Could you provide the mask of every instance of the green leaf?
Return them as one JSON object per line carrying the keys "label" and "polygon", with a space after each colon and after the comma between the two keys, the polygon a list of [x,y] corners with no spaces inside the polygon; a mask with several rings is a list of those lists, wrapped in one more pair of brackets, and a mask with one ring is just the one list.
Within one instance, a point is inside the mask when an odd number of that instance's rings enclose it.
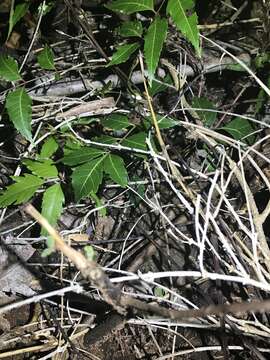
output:
{"label": "green leaf", "polygon": [[139,43],[137,42],[135,43],[122,45],[118,47],[116,51],[113,55],[111,61],[106,65],[107,67],[110,66],[115,65],[126,62],[132,54],[133,53],[138,49],[139,45]]}
{"label": "green leaf", "polygon": [[131,14],[135,12],[151,10],[153,11],[154,9],[153,0],[116,0],[106,5],[106,7],[113,11],[119,12],[127,14]]}
{"label": "green leaf", "polygon": [[[67,139],[65,144],[64,151],[64,156],[66,156],[73,151],[78,150],[82,148],[79,142],[74,142],[72,138],[72,141],[71,139]],[[62,162],[62,159],[61,159],[56,162]]]}
{"label": "green leaf", "polygon": [[256,67],[256,69],[260,69],[262,68],[267,64],[269,64],[270,60],[270,53],[266,52],[261,52],[263,53],[259,53],[256,57],[254,62]]}
{"label": "green leaf", "polygon": [[167,90],[170,85],[172,84],[172,80],[170,75],[168,74],[167,74],[164,79],[159,79],[158,81],[154,79],[152,82],[151,86],[149,88],[149,95],[152,97],[161,92]]}
{"label": "green leaf", "polygon": [[[75,126],[82,125],[89,125],[95,122],[99,122],[101,120],[98,118],[87,116],[85,117],[77,118],[72,120],[72,124]],[[63,133],[64,133],[70,130],[69,124],[64,123],[60,128]]]}
{"label": "green leaf", "polygon": [[[46,189],[46,190],[43,195],[42,204],[42,210],[41,214],[45,217],[50,224],[50,225],[55,226],[61,214],[63,208],[63,204],[65,200],[60,184],[55,184]],[[47,235],[47,231],[43,228],[41,230],[41,235]]]}
{"label": "green leaf", "polygon": [[50,178],[54,178],[58,176],[58,171],[55,165],[53,165],[53,161],[50,159],[46,159],[42,161],[36,161],[27,159],[22,162],[27,166],[28,170],[29,169],[36,175],[42,178],[46,179]]}
{"label": "green leaf", "polygon": [[43,180],[36,176],[28,174],[24,176],[12,176],[12,179],[17,182],[7,187],[7,188],[0,196],[0,207],[5,207],[12,204],[20,204],[29,200],[34,194],[37,189],[43,184]]}
{"label": "green leaf", "polygon": [[125,115],[115,113],[105,118],[101,119],[101,124],[107,129],[116,130],[121,130],[126,128],[130,126],[129,120],[127,116]]}
{"label": "green leaf", "polygon": [[84,247],[84,250],[86,258],[91,261],[95,260],[96,255],[95,252],[94,248],[90,245],[88,245]]}
{"label": "green leaf", "polygon": [[29,5],[29,4],[25,2],[21,4],[19,4],[15,7],[15,11],[14,12],[12,8],[10,12],[9,23],[9,28],[7,38],[8,39],[14,27],[17,23],[26,13],[28,11]]}
{"label": "green leaf", "polygon": [[47,247],[41,254],[42,257],[46,257],[50,255],[50,254],[54,252],[55,248],[55,242],[53,238],[51,237],[53,236],[48,236],[46,240]]}
{"label": "green leaf", "polygon": [[[213,103],[206,98],[202,97],[194,97],[192,100],[192,107],[196,109],[196,111],[200,117],[201,120],[206,127],[210,127],[215,123],[217,116],[217,112],[213,111],[202,111],[205,109],[211,110],[215,110]],[[199,110],[197,109],[201,109],[202,110]]]}
{"label": "green leaf", "polygon": [[107,155],[104,161],[104,170],[111,178],[115,182],[123,187],[127,186],[128,180],[128,176],[123,159],[120,156],[112,154],[108,154],[110,155]]}
{"label": "green leaf", "polygon": [[116,144],[118,139],[108,135],[104,135],[100,136],[96,138],[94,138],[94,141],[102,144],[108,144],[113,145],[111,144]]}
{"label": "green leaf", "polygon": [[255,140],[255,135],[250,135],[255,132],[254,131],[253,126],[252,128],[251,122],[246,119],[239,117],[237,117],[231,121],[227,124],[219,129],[225,130],[227,132],[236,140],[242,140],[248,142],[249,144],[253,144]]}
{"label": "green leaf", "polygon": [[58,148],[58,144],[53,137],[49,137],[44,143],[41,149],[40,153],[41,154],[37,157],[41,159],[45,158],[49,158],[55,153]]}
{"label": "green leaf", "polygon": [[122,37],[141,37],[143,30],[142,23],[139,21],[129,21],[124,23],[123,23],[121,27],[119,32]]}
{"label": "green leaf", "polygon": [[21,79],[21,76],[20,76],[17,63],[15,59],[9,56],[4,55],[0,55],[0,77],[1,77],[8,81],[15,81]]}
{"label": "green leaf", "polygon": [[9,116],[15,127],[27,140],[32,141],[31,128],[32,106],[31,108],[32,100],[26,92],[24,88],[20,88],[8,94],[6,100],[6,106]]}
{"label": "green leaf", "polygon": [[80,147],[82,148],[71,151],[66,155],[65,155],[61,161],[62,162],[66,165],[72,166],[82,164],[82,163],[87,162],[93,159],[101,156],[105,154],[104,150],[94,148],[86,147]]}
{"label": "green leaf", "polygon": [[166,293],[164,289],[157,286],[154,288],[154,293],[156,297],[160,297],[161,298],[165,297]]}
{"label": "green leaf", "polygon": [[74,169],[72,176],[72,183],[75,194],[76,202],[85,197],[89,196],[92,192],[96,193],[102,181],[103,177],[103,164],[104,156],[97,159],[94,159],[85,164],[82,165]]}
{"label": "green leaf", "polygon": [[149,75],[150,82],[150,86],[155,74],[156,69],[158,64],[163,44],[166,38],[168,25],[166,19],[161,19],[157,17],[150,26],[144,38],[145,42],[144,43],[144,50],[145,58]]}
{"label": "green leaf", "polygon": [[43,2],[43,3],[39,5],[38,10],[38,12],[39,16],[42,11],[43,16],[44,16],[50,12],[53,8],[55,5],[55,1],[49,1],[47,4]]}
{"label": "green leaf", "polygon": [[[179,125],[179,121],[174,119],[174,118],[168,116],[164,116],[157,114],[156,116],[158,124],[158,127],[161,129],[169,129],[175,126]],[[150,117],[145,119],[149,125],[152,125],[152,121]]]}
{"label": "green leaf", "polygon": [[194,0],[169,0],[168,2],[166,11],[171,17],[177,27],[187,39],[187,40],[191,42],[195,49],[198,55],[200,56],[201,52],[199,41],[198,21],[197,16],[195,12],[190,16],[186,13],[192,11],[194,7]]}
{"label": "green leaf", "polygon": [[239,64],[229,64],[227,65],[226,65],[225,69],[228,70],[234,71],[237,72],[243,72],[247,71],[243,68],[243,66]]}
{"label": "green leaf", "polygon": [[91,192],[89,195],[91,199],[95,202],[96,208],[99,208],[99,210],[98,210],[100,215],[102,216],[106,216],[107,212],[107,210],[106,205],[105,207],[102,201],[95,193]]}
{"label": "green leaf", "polygon": [[171,128],[175,126],[179,125],[179,121],[178,121],[173,118],[166,116],[156,115],[159,128],[160,129],[166,129]]}
{"label": "green leaf", "polygon": [[54,60],[53,57],[53,53],[51,49],[48,45],[45,45],[44,49],[38,54],[37,58],[38,62],[41,67],[42,68],[46,70],[55,70]]}
{"label": "green leaf", "polygon": [[145,132],[141,132],[134,135],[130,136],[122,141],[121,145],[132,148],[138,148],[136,149],[146,150],[147,148],[145,141],[146,141],[146,134]]}

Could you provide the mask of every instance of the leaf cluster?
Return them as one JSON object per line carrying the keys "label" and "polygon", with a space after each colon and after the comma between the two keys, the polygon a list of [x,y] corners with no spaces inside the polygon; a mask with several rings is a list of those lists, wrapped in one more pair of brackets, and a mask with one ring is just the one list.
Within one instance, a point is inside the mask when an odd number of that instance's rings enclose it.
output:
{"label": "leaf cluster", "polygon": [[[100,201],[97,195],[102,184],[107,181],[113,182],[122,187],[126,187],[130,176],[128,172],[127,164],[132,161],[132,157],[127,156],[127,150],[141,158],[145,156],[135,151],[141,150],[147,151],[146,138],[152,126],[152,118],[144,118],[143,127],[132,125],[128,117],[118,113],[114,113],[109,116],[97,119],[105,131],[114,133],[123,132],[123,136],[119,138],[105,135],[99,137],[94,141],[101,146],[93,145],[86,146],[77,142],[66,141],[62,158],[58,160],[56,154],[59,150],[58,139],[59,135],[68,137],[68,128],[62,128],[56,134],[45,139],[39,153],[22,161],[25,170],[22,176],[12,176],[13,183],[0,193],[0,207],[24,203],[32,199],[38,191],[41,196],[41,205],[42,213],[52,225],[56,224],[62,212],[65,201],[65,189],[59,169],[62,165],[72,173],[70,178],[75,201],[90,197],[96,202]],[[130,16],[130,20],[122,23],[118,30],[121,41],[121,45],[117,45],[110,62],[105,66],[109,67],[125,63],[141,49],[143,50],[149,83],[149,93],[152,97],[168,89],[173,81],[168,73],[161,83],[155,76],[167,35],[170,21],[193,46],[197,55],[201,56],[197,18],[194,8],[195,4],[194,0],[172,0],[164,1],[165,12],[161,13],[159,9],[155,8],[153,0],[115,0],[105,5],[110,11]],[[0,55],[0,77],[14,84],[14,90],[9,91],[5,100],[5,105],[9,118],[17,130],[27,141],[34,144],[32,133],[32,100],[24,86],[21,72],[16,60],[10,56]],[[214,128],[217,118],[217,112],[214,105],[207,98],[193,98],[192,107],[197,111],[204,126]],[[251,134],[254,130],[249,122],[240,118],[236,118],[218,130],[225,131],[237,140],[245,138],[252,142],[254,138]],[[53,51],[49,45],[45,45],[43,49],[37,54],[37,62],[42,69],[52,71],[57,75],[57,68],[55,64]],[[29,3],[22,3],[11,9],[10,14],[8,37],[14,27],[27,12],[29,8]],[[179,125],[179,120],[157,113],[157,124],[160,129],[168,129]],[[53,242],[48,238],[48,254],[53,248]],[[147,21],[142,21],[139,13],[145,14]],[[81,124],[88,119],[79,119],[77,125]],[[47,235],[43,229],[41,235]],[[109,147],[104,145],[114,145]]]}

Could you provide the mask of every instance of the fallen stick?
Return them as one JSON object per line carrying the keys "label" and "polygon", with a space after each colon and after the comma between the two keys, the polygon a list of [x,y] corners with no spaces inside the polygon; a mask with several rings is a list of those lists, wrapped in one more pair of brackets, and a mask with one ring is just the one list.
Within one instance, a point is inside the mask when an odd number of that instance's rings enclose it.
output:
{"label": "fallen stick", "polygon": [[149,314],[149,313],[156,314],[165,318],[169,318],[173,320],[181,320],[190,318],[203,317],[214,315],[223,315],[231,313],[262,312],[270,312],[270,300],[236,303],[230,304],[212,305],[198,309],[176,310],[163,307],[157,304],[147,303],[136,299],[128,295],[123,295],[118,287],[114,285],[99,265],[94,261],[87,259],[84,255],[67,245],[58,233],[38,211],[30,204],[25,207],[25,211],[41,224],[53,238],[55,241],[55,248],[63,253],[81,272],[82,276],[98,289],[107,303],[113,306],[116,311],[122,315],[126,313],[126,308],[133,308]]}

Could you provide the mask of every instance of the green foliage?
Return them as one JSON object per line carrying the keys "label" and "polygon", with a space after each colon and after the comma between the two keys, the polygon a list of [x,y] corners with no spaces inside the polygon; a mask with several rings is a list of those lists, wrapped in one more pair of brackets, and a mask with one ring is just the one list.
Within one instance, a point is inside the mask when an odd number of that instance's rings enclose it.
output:
{"label": "green foliage", "polygon": [[106,65],[109,66],[115,65],[126,62],[130,57],[139,47],[139,43],[135,43],[122,45],[118,47],[116,51],[113,55],[111,61]]}
{"label": "green foliage", "polygon": [[[160,130],[164,129],[168,129],[173,127],[179,125],[179,121],[178,121],[173,118],[168,116],[164,116],[157,114],[156,116],[158,125]],[[146,118],[146,127],[149,128],[152,124],[152,122],[151,118]]]}
{"label": "green foliage", "polygon": [[104,170],[111,178],[114,181],[123,187],[127,186],[128,180],[128,176],[127,171],[125,167],[123,159],[120,156],[112,154],[108,154],[110,155],[107,155],[104,161]]}
{"label": "green foliage", "polygon": [[[7,189],[0,195],[0,207],[4,207],[13,204],[15,201],[15,204],[19,204],[29,200],[33,196],[37,189],[43,185],[45,180],[52,178],[56,178],[58,176],[58,172],[52,160],[48,158],[41,157],[41,154],[36,155],[37,160],[33,160],[27,159],[23,160],[23,164],[34,174],[26,174],[23,176],[15,176],[11,178],[17,182],[7,187]],[[58,146],[54,139],[51,136],[44,144],[41,150],[43,154],[51,156],[56,151]]]}
{"label": "green foliage", "polygon": [[39,14],[40,14],[42,10],[43,12],[43,16],[49,13],[55,5],[55,1],[51,0],[53,1],[46,1],[46,3],[43,3],[39,5],[38,10]]}
{"label": "green foliage", "polygon": [[47,45],[45,45],[44,49],[38,54],[37,58],[38,62],[41,67],[42,68],[46,70],[55,70],[54,60],[53,55],[52,49]]}
{"label": "green foliage", "polygon": [[157,286],[154,288],[154,293],[156,297],[160,297],[161,298],[165,297],[166,293],[164,289]]}
{"label": "green foliage", "polygon": [[145,132],[141,132],[130,136],[123,140],[121,144],[124,146],[136,149],[145,150],[147,149],[146,142],[146,134]]}
{"label": "green foliage", "polygon": [[27,2],[24,2],[24,3],[16,5],[15,10],[11,7],[9,19],[9,28],[7,37],[8,39],[14,27],[17,23],[26,13],[28,11],[29,5]]}
{"label": "green foliage", "polygon": [[[43,216],[54,226],[61,215],[65,198],[63,190],[72,184],[74,196],[76,201],[89,197],[95,202],[97,207],[103,207],[98,192],[102,183],[113,181],[121,187],[126,187],[130,178],[135,181],[140,180],[135,174],[128,173],[125,163],[126,158],[131,159],[135,156],[146,158],[146,156],[136,152],[136,150],[147,150],[146,142],[147,132],[142,129],[152,130],[152,118],[146,118],[142,127],[133,125],[126,115],[115,113],[108,116],[82,118],[76,121],[76,126],[82,125],[92,131],[96,121],[98,130],[92,133],[100,135],[90,140],[98,142],[100,146],[83,146],[69,131],[69,127],[61,128],[60,133],[54,132],[54,136],[47,137],[42,146],[39,154],[29,153],[32,158],[23,160],[23,170],[32,174],[25,173],[21,176],[12,178],[15,182],[7,187],[0,195],[0,206],[24,203],[33,197],[38,189],[41,202],[41,211]],[[157,78],[156,74],[158,65],[167,34],[170,18],[181,33],[194,46],[196,53],[200,55],[199,33],[197,23],[197,16],[194,10],[195,0],[166,0],[154,8],[154,0],[113,0],[107,6],[110,10],[124,14],[131,15],[131,20],[123,22],[118,30],[117,35],[121,42],[126,41],[117,47],[108,66],[120,65],[124,63],[136,54],[139,49],[143,48],[146,65],[150,80],[149,92],[152,97],[161,92],[167,90],[173,81],[169,73],[162,79]],[[8,114],[15,127],[27,140],[32,141],[31,126],[32,102],[24,88],[19,88],[7,94],[6,105]],[[241,118],[236,118],[221,128],[237,140],[254,141],[253,128],[250,122]],[[199,114],[204,125],[209,128],[215,123],[218,113],[206,111],[215,107],[208,99],[202,98],[193,98],[192,105]],[[12,57],[0,55],[0,76],[8,81],[21,80],[17,63]],[[52,50],[47,44],[37,57],[38,62],[41,68],[47,70],[55,70],[54,58]],[[24,16],[28,9],[28,3],[18,4],[10,13],[9,35],[17,22]],[[157,114],[157,120],[160,130],[172,128],[179,125],[179,121],[174,118]],[[47,250],[42,254],[47,255],[54,250],[53,239],[49,236],[47,240]],[[62,136],[65,140],[64,154],[61,160],[54,161],[54,154],[60,155],[62,150],[58,143],[62,145]],[[269,59],[269,54],[257,59],[257,67],[263,66]],[[120,145],[135,150],[129,158],[130,152],[126,152],[123,158]],[[145,189],[144,185],[140,184],[135,189],[140,195],[144,197]],[[55,2],[51,2],[42,8],[43,15],[54,6]],[[87,258],[93,259],[93,247],[86,247]],[[136,20],[136,13],[143,11],[146,21]],[[57,165],[65,175],[65,181],[60,184],[62,178],[58,173]],[[156,296],[165,296],[162,289],[156,288],[155,292]],[[116,145],[113,149],[101,145]],[[42,228],[41,235],[47,235],[46,231]],[[109,92],[108,88],[104,88],[102,93]],[[47,124],[42,130],[48,131]],[[119,137],[109,136],[116,133]],[[166,7],[166,14],[162,13]],[[138,65],[134,61],[134,68]],[[105,214],[105,207],[101,211]]]}
{"label": "green foliage", "polygon": [[117,142],[117,138],[107,135],[103,135],[99,136],[100,137],[94,139],[94,141],[95,141],[102,144],[111,144],[109,145],[116,144]]}
{"label": "green foliage", "polygon": [[[163,45],[166,38],[168,25],[168,19],[162,18],[161,19],[160,14],[156,13],[148,29],[143,29],[142,23],[136,20],[123,23],[119,30],[119,34],[124,37],[143,37],[143,30],[147,30],[143,38],[144,42],[144,52],[149,78],[150,88],[154,77],[158,64]],[[197,54],[200,55],[201,51],[199,41],[199,35],[197,19],[197,15],[194,11],[194,0],[167,0],[166,14],[171,17],[176,26],[185,37],[189,41],[193,44]],[[149,10],[154,12],[154,1],[124,0],[116,0],[105,6],[113,11],[128,14],[136,12]],[[139,48],[140,44],[136,42],[132,44],[126,44],[116,47],[116,51],[113,55],[112,59],[107,66],[116,65],[126,62],[135,51]]]}
{"label": "green foliage", "polygon": [[118,130],[120,130],[125,129],[131,125],[127,116],[125,115],[114,113],[116,114],[112,114],[109,116],[104,118],[100,121],[104,128],[117,131]]}
{"label": "green foliage", "polygon": [[56,151],[58,148],[58,144],[53,137],[50,137],[46,139],[41,149],[41,150],[40,154],[38,158],[42,159],[46,158],[50,158]]}
{"label": "green foliage", "polygon": [[[52,156],[57,149],[58,145],[54,138],[50,136],[44,143],[41,149],[41,153],[36,155],[36,160],[24,159],[23,164],[34,174],[26,174],[23,176],[15,176],[11,178],[17,182],[7,187],[7,188],[0,196],[0,207],[4,207],[13,204],[20,204],[25,202],[32,198],[37,190],[44,185],[44,180],[47,180],[51,178],[57,178],[58,174],[57,168],[49,157]],[[61,214],[63,205],[65,199],[60,184],[57,183],[48,187],[43,194],[41,210],[42,214],[49,222],[53,226],[56,224]],[[48,256],[54,249],[54,240],[48,235],[47,242],[47,249],[43,252],[42,256]],[[46,230],[42,229],[40,234],[47,235]]]}
{"label": "green foliage", "polygon": [[261,69],[262,68],[266,65],[270,63],[270,53],[268,52],[264,52],[256,56],[255,61],[255,65],[257,69]]}
{"label": "green foliage", "polygon": [[8,94],[6,100],[6,106],[10,119],[13,123],[15,127],[27,140],[32,141],[31,128],[32,109],[31,104],[32,106],[32,100],[26,92],[24,88],[20,88],[13,91]]}
{"label": "green foliage", "polygon": [[98,149],[90,147],[82,147],[70,152],[61,160],[64,163],[73,166],[83,164],[73,169],[72,178],[72,184],[74,191],[76,200],[78,201],[83,198],[88,197],[95,197],[98,190],[103,180],[104,172],[115,182],[121,186],[126,187],[128,175],[125,166],[124,161],[120,156]]}
{"label": "green foliage", "polygon": [[169,0],[167,6],[167,14],[170,14],[174,22],[177,27],[183,34],[193,45],[198,55],[200,55],[201,51],[199,42],[199,38],[198,23],[197,15],[194,11],[193,14],[189,15],[190,11],[192,11],[195,5],[193,0]]}
{"label": "green foliage", "polygon": [[145,42],[144,43],[144,51],[148,72],[150,83],[150,87],[155,73],[157,67],[163,44],[166,38],[168,25],[166,19],[162,19],[157,16],[150,26],[144,38]]}
{"label": "green foliage", "polygon": [[[215,123],[217,116],[217,112],[214,111],[215,109],[214,105],[207,99],[203,97],[197,98],[199,97],[194,97],[192,100],[192,107],[195,108],[203,123],[206,127],[210,127]],[[214,110],[212,111],[206,111],[208,110]],[[200,109],[202,110],[197,110]]]}
{"label": "green foliage", "polygon": [[40,177],[45,179],[54,178],[58,176],[58,171],[55,165],[53,165],[53,161],[50,159],[45,159],[42,161],[36,161],[27,159],[23,161],[24,165],[36,175]]}
{"label": "green foliage", "polygon": [[96,208],[99,208],[99,212],[101,216],[106,216],[107,212],[106,208],[107,207],[103,206],[103,202],[102,201],[96,194],[92,192],[90,195],[91,199],[95,202]]}
{"label": "green foliage", "polygon": [[143,32],[143,27],[141,22],[139,21],[129,21],[124,23],[123,23],[121,27],[120,26],[119,34],[123,37],[141,37]]}
{"label": "green foliage", "polygon": [[236,140],[241,140],[246,142],[250,144],[253,144],[255,140],[254,130],[251,124],[248,120],[241,117],[237,117],[224,126],[219,129],[225,130],[228,133]]}
{"label": "green foliage", "polygon": [[84,250],[86,258],[91,261],[95,260],[96,255],[95,252],[94,248],[90,245],[88,245],[84,247]]}
{"label": "green foliage", "polygon": [[42,257],[46,257],[50,255],[55,249],[55,244],[54,239],[50,236],[48,236],[46,241],[47,247],[42,253],[41,255]]}
{"label": "green foliage", "polygon": [[[62,212],[63,204],[65,200],[65,198],[61,188],[60,184],[55,184],[46,189],[46,190],[43,195],[42,204],[42,214],[48,221],[52,226],[55,226]],[[41,235],[47,235],[47,231],[43,228],[41,230]]]}
{"label": "green foliage", "polygon": [[61,161],[66,165],[72,166],[81,164],[88,161],[104,155],[105,153],[104,151],[99,149],[88,147],[81,147],[78,149],[76,149],[68,152]]}
{"label": "green foliage", "polygon": [[[59,144],[63,140],[58,139],[59,133],[54,133],[43,142],[39,153],[30,153],[31,158],[22,160],[24,175],[17,177],[13,177],[14,183],[8,186],[0,195],[0,207],[22,203],[32,198],[39,188],[42,215],[48,220],[51,225],[55,226],[62,212],[65,198],[56,164],[60,164],[60,170],[65,165],[65,185],[70,179],[76,202],[86,197],[91,197],[98,207],[103,206],[97,194],[102,182],[112,181],[123,187],[127,186],[129,177],[124,158],[119,154],[110,149],[102,147],[102,144],[120,145],[134,149],[137,157],[146,157],[135,150],[148,150],[145,142],[147,134],[140,126],[133,132],[136,126],[131,123],[126,115],[116,113],[108,116],[80,119],[75,125],[88,125],[96,121],[103,134],[91,139],[101,144],[97,147],[83,146],[69,132],[69,128],[60,129],[61,134],[66,139],[63,158],[54,162],[54,153],[60,154]],[[128,15],[143,11],[148,21],[144,22],[135,19],[135,14],[132,19],[121,24],[117,35],[122,39],[127,37],[126,42],[117,47],[108,66],[123,64],[143,46],[144,49],[145,60],[151,86],[149,90],[151,96],[167,89],[168,85],[172,83],[170,75],[166,76],[162,83],[156,81],[155,76],[163,46],[166,39],[169,19],[154,11],[154,0],[113,0],[107,6],[110,10]],[[6,99],[6,108],[10,119],[16,128],[27,140],[32,141],[31,121],[32,117],[32,100],[24,88],[17,88],[9,93]],[[7,81],[21,80],[17,63],[12,57],[0,55],[0,76]],[[38,63],[43,70],[55,70],[53,51],[47,44],[37,57]],[[8,36],[10,36],[13,28],[29,9],[29,2],[24,2],[11,9]],[[192,10],[192,6],[185,7],[185,16],[177,21],[184,21],[185,25],[179,25],[187,39],[194,44],[195,29],[186,29],[188,23],[192,27],[191,17],[186,16],[186,12]],[[171,118],[158,116],[158,122],[160,129],[166,129],[178,125],[177,121]],[[39,14],[44,14],[51,10],[55,3],[51,1],[39,6]],[[54,249],[54,243],[52,238],[47,236],[47,248],[43,253],[43,257],[49,255]],[[171,13],[172,2],[169,0],[167,11],[174,19]],[[88,249],[89,257],[93,258],[92,249]],[[145,186],[141,185],[140,191],[143,196]],[[43,228],[40,234],[48,236]],[[120,134],[118,138],[111,135],[116,133]],[[151,125],[150,119],[147,125]],[[102,212],[106,212],[105,207]],[[136,38],[134,42],[132,38]]]}
{"label": "green foliage", "polygon": [[96,159],[91,160],[84,164],[75,168],[72,175],[72,183],[75,194],[76,202],[83,198],[89,196],[92,192],[95,193],[97,192],[103,178],[103,165],[104,155]]}
{"label": "green foliage", "polygon": [[152,83],[150,87],[149,88],[149,93],[152,97],[161,92],[167,90],[170,85],[172,84],[172,80],[170,75],[168,73],[163,80],[157,79],[152,81]]}
{"label": "green foliage", "polygon": [[19,73],[18,66],[16,60],[9,56],[4,55],[0,55],[0,77],[1,77],[8,81],[14,81],[22,79]]}
{"label": "green foliage", "polygon": [[39,187],[43,184],[44,180],[36,176],[28,174],[25,174],[25,176],[13,176],[12,179],[16,182],[13,184],[8,186],[6,190],[0,194],[0,207],[5,207],[12,204],[20,204],[25,202],[29,200],[34,194]]}
{"label": "green foliage", "polygon": [[153,0],[116,0],[105,6],[108,8],[113,11],[119,12],[127,14],[131,14],[136,12],[150,10],[154,11],[154,7]]}

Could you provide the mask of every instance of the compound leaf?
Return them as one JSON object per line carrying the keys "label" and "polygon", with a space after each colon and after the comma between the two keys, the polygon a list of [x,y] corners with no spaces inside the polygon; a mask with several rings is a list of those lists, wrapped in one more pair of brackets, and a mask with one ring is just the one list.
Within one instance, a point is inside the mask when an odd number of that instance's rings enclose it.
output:
{"label": "compound leaf", "polygon": [[134,53],[139,46],[139,44],[138,42],[134,42],[136,43],[122,45],[118,47],[116,51],[113,55],[111,61],[105,66],[110,66],[115,65],[126,62],[132,54],[133,53]]}
{"label": "compound leaf", "polygon": [[32,197],[35,192],[43,183],[43,179],[36,176],[29,174],[24,175],[26,176],[13,176],[12,179],[16,182],[8,187],[0,196],[0,207],[4,207],[13,204],[19,204],[28,201]]}
{"label": "compound leaf", "polygon": [[6,106],[9,116],[15,127],[27,140],[32,141],[31,128],[32,106],[31,108],[32,100],[26,92],[24,88],[20,88],[8,94],[6,100]]}
{"label": "compound leaf", "polygon": [[21,77],[19,73],[18,66],[16,60],[10,56],[2,55],[0,57],[0,77],[1,77],[8,81],[15,81],[21,79]]}
{"label": "compound leaf", "polygon": [[167,14],[169,14],[177,27],[183,34],[187,39],[187,40],[191,42],[195,49],[198,55],[200,55],[201,51],[199,44],[199,40],[198,21],[197,16],[195,12],[190,16],[186,13],[194,9],[194,0],[169,0],[167,6]]}
{"label": "compound leaf", "polygon": [[154,10],[153,0],[116,0],[105,6],[108,8],[113,11],[127,14],[131,14],[139,11]]}
{"label": "compound leaf", "polygon": [[161,19],[157,17],[150,26],[145,36],[144,41],[145,39],[144,46],[144,52],[148,71],[150,82],[150,87],[154,76],[158,63],[163,45],[166,38],[167,32],[168,24],[166,19]]}
{"label": "compound leaf", "polygon": [[123,159],[120,156],[112,154],[108,154],[104,161],[104,170],[111,178],[114,181],[118,184],[124,187],[127,185],[128,181],[128,176]]}

